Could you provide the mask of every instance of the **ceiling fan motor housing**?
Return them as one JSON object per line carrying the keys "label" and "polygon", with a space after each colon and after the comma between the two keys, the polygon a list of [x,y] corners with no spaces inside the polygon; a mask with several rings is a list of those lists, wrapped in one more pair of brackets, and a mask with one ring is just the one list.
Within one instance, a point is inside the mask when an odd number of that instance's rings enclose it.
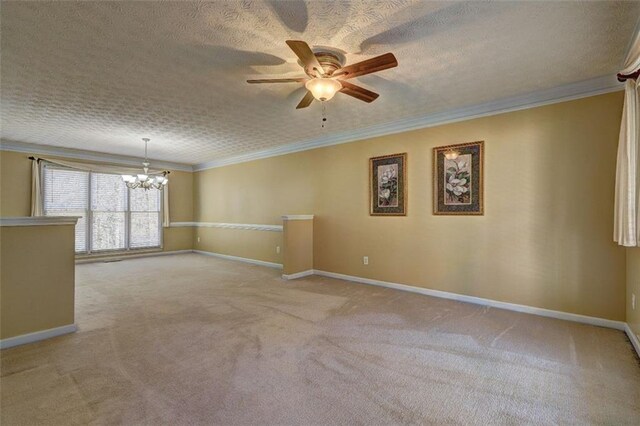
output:
{"label": "ceiling fan motor housing", "polygon": [[[344,64],[344,60],[337,55],[333,53],[324,51],[313,52],[318,61],[323,68],[326,75],[329,76],[333,74],[336,70],[342,68]],[[311,77],[319,77],[314,69],[310,69],[301,64],[304,69],[306,74]]]}
{"label": "ceiling fan motor housing", "polygon": [[246,80],[250,83],[303,83],[308,91],[296,107],[296,109],[307,108],[315,99],[321,101],[330,100],[338,92],[342,93],[368,103],[372,102],[378,98],[378,94],[345,80],[395,67],[399,64],[391,52],[346,66],[344,52],[331,47],[319,46],[314,50],[303,40],[286,40],[286,43],[296,55],[300,64],[308,78],[275,78]]}

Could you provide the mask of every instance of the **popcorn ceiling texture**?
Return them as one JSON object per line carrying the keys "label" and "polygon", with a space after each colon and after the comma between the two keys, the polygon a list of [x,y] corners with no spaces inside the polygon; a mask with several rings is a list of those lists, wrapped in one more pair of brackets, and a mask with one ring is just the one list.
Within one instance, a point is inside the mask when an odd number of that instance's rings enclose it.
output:
{"label": "popcorn ceiling texture", "polygon": [[[489,101],[615,73],[622,61],[640,9],[640,2],[591,2],[525,3],[374,1],[278,2],[274,1],[166,2],[2,2],[1,137],[9,140],[135,156],[142,155],[141,137],[149,136],[151,158],[193,164],[235,156],[380,124]],[[245,79],[304,75],[286,44],[285,39],[303,39],[313,46],[332,46],[344,51],[349,64],[389,51],[396,53],[400,67],[353,81],[382,95],[371,105],[340,94],[327,105],[328,126],[321,128],[321,105],[316,102],[306,110],[294,110],[305,91],[299,84],[248,85]]]}

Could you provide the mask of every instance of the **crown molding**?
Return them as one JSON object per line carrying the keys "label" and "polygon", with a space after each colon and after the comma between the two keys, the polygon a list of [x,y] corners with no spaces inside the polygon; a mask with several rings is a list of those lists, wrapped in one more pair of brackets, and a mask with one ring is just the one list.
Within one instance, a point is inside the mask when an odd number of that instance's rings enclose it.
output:
{"label": "crown molding", "polygon": [[[140,166],[142,159],[135,157],[82,150],[46,145],[36,144],[0,139],[0,151],[9,151],[33,154],[48,155],[81,160],[113,163],[115,164],[131,166]],[[166,162],[150,159],[154,167],[163,169],[192,172],[194,168],[190,165],[180,163]]]}
{"label": "crown molding", "polygon": [[623,90],[624,86],[617,81],[615,75],[607,76],[592,79],[485,103],[427,115],[420,117],[404,119],[352,131],[345,132],[265,150],[197,164],[193,166],[193,171],[199,171],[303,151],[397,133],[489,116],[552,104]]}
{"label": "crown molding", "polygon": [[[489,102],[431,114],[424,116],[404,119],[322,137],[273,148],[192,165],[152,160],[155,167],[172,170],[194,172],[298,152],[419,129],[532,108],[623,90],[624,85],[617,81],[614,74],[600,77]],[[131,166],[139,166],[141,159],[136,157],[36,144],[0,139],[0,150],[49,155],[91,161],[99,161]]]}

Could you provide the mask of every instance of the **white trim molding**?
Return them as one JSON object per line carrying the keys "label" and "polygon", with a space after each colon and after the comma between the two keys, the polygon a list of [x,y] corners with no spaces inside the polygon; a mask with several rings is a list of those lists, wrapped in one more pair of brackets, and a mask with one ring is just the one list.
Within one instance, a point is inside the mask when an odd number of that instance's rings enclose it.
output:
{"label": "white trim molding", "polygon": [[[193,172],[303,151],[413,130],[521,110],[623,90],[624,85],[620,84],[612,74],[565,85],[501,99],[494,101],[426,115],[421,117],[408,118],[366,127],[259,151],[247,153],[193,165],[152,160],[154,166],[165,169]],[[2,139],[0,143],[0,150],[49,155],[92,161],[110,162],[118,164],[139,166],[141,160],[135,157],[21,142]]]}
{"label": "white trim molding", "polygon": [[[21,152],[24,153],[56,156],[66,158],[100,162],[106,162],[121,165],[140,167],[142,159],[140,158],[122,155],[75,149],[53,146],[20,142],[2,139],[0,142],[0,150],[5,151]],[[187,164],[167,162],[151,159],[154,167],[169,170],[193,172],[193,167]]]}
{"label": "white trim molding", "polygon": [[282,218],[283,221],[300,220],[312,220],[314,219],[314,215],[283,215]]}
{"label": "white trim molding", "polygon": [[274,268],[278,269],[282,269],[283,265],[281,264],[265,261],[246,258],[235,256],[218,253],[205,251],[201,250],[193,250],[194,253],[221,258],[224,259],[238,261],[246,263]]}
{"label": "white trim molding", "polygon": [[76,256],[75,264],[100,263],[118,261],[122,260],[140,258],[153,257],[178,254],[188,254],[193,252],[192,248],[184,250],[167,251],[157,250],[151,250],[122,252],[109,254],[82,256]]}
{"label": "white trim molding", "polygon": [[[594,317],[505,302],[448,292],[354,276],[319,270],[312,269],[292,274],[282,274],[282,279],[291,280],[315,275],[382,287],[468,303],[491,307],[569,321],[615,329],[625,332],[640,357],[640,341],[627,323],[623,322]],[[127,255],[120,257],[124,259],[179,254],[195,253],[235,261],[279,269],[283,268],[282,264],[199,250],[180,250],[176,251],[143,253],[135,255]],[[41,340],[76,331],[76,325],[71,325],[1,340],[0,341],[0,349]],[[88,259],[86,263],[105,261],[112,258],[100,258],[98,259]]]}
{"label": "white trim molding", "polygon": [[558,319],[598,326],[624,331],[628,325],[624,322],[558,311],[511,303],[498,301],[477,297],[407,285],[354,276],[319,270],[314,270],[314,274],[316,275],[339,279],[365,284],[378,286],[421,294],[441,298],[476,304],[502,309]]}
{"label": "white trim molding", "polygon": [[633,331],[629,325],[630,324],[625,324],[625,328],[624,330],[626,333],[633,346],[639,357],[640,357],[640,340],[636,334]]}
{"label": "white trim molding", "polygon": [[0,226],[6,227],[27,226],[40,226],[63,225],[75,225],[80,217],[72,216],[34,216],[32,217],[8,217],[0,218]]}
{"label": "white trim molding", "polygon": [[251,230],[262,231],[283,232],[283,225],[254,224],[226,223],[202,222],[171,222],[170,227],[193,227],[216,228],[230,229]]}
{"label": "white trim molding", "polygon": [[169,227],[173,228],[180,227],[195,227],[197,223],[198,222],[170,222],[170,223]]}
{"label": "white trim molding", "polygon": [[376,137],[483,117],[521,110],[623,90],[625,85],[619,83],[613,74],[592,79],[573,83],[553,88],[541,90],[485,103],[427,115],[422,117],[402,119],[392,122],[379,124],[362,128],[290,144],[278,147],[197,164],[193,166],[193,171],[199,171],[288,154]]}
{"label": "white trim molding", "polygon": [[67,325],[17,336],[0,340],[0,349],[5,349],[17,346],[35,342],[71,333],[77,331],[77,326],[74,324]]}
{"label": "white trim molding", "polygon": [[291,280],[304,277],[313,275],[314,274],[314,270],[307,270],[301,272],[285,275],[287,274],[282,274],[282,278],[286,280]]}

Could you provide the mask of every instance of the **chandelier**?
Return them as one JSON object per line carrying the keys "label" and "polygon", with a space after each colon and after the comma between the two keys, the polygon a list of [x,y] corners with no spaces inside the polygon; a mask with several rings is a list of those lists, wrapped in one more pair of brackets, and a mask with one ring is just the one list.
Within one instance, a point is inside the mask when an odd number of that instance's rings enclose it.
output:
{"label": "chandelier", "polygon": [[141,139],[145,142],[145,159],[143,163],[143,169],[144,173],[138,174],[134,176],[132,175],[122,175],[122,178],[128,188],[132,189],[141,188],[146,190],[153,189],[162,189],[168,182],[167,173],[166,171],[158,174],[151,174],[148,172],[150,164],[147,157],[147,145],[150,140],[149,138],[145,138]]}

